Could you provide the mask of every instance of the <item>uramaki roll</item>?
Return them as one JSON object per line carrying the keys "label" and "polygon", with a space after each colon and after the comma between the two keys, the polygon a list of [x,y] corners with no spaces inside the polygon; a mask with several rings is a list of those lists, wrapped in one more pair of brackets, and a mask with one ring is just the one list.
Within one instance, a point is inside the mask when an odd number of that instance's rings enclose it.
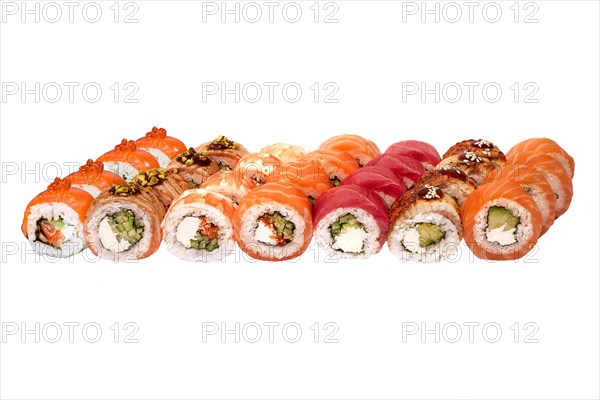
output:
{"label": "uramaki roll", "polygon": [[293,184],[304,192],[313,205],[318,198],[325,192],[333,187],[328,175],[325,172],[320,162],[312,158],[306,158],[296,162],[287,164],[280,168],[275,172],[276,176],[276,181],[285,181]]}
{"label": "uramaki roll", "polygon": [[215,160],[220,169],[233,170],[241,158],[249,153],[249,152],[244,146],[237,142],[228,139],[227,137],[220,135],[211,142],[207,142],[197,147],[196,151],[200,153],[206,153],[207,156]]}
{"label": "uramaki roll", "polygon": [[305,158],[316,160],[321,163],[322,168],[328,176],[333,186],[338,186],[344,178],[356,170],[360,167],[357,160],[349,153],[344,151],[320,148],[307,154]]}
{"label": "uramaki roll", "polygon": [[337,258],[367,258],[379,252],[386,240],[389,226],[387,207],[382,198],[366,189],[356,185],[344,185],[325,192],[317,201],[314,209],[315,239],[319,245],[327,251],[332,251],[330,255]]}
{"label": "uramaki roll", "polygon": [[284,165],[290,163],[294,163],[299,161],[307,154],[304,148],[300,146],[283,143],[276,143],[263,147],[260,151],[260,153],[266,153],[274,156],[281,160]]}
{"label": "uramaki roll", "polygon": [[234,211],[234,204],[229,198],[217,193],[213,193],[204,189],[189,189],[173,202],[162,223],[165,241],[167,248],[171,253],[184,260],[202,262],[225,260],[226,255],[233,251],[234,245],[232,219]]}
{"label": "uramaki roll", "polygon": [[154,156],[158,162],[161,168],[166,168],[173,158],[186,150],[186,146],[181,140],[167,135],[167,131],[163,128],[153,127],[151,131],[146,133],[145,136],[135,141],[138,148],[148,152]]}
{"label": "uramaki roll", "polygon": [[408,189],[419,179],[423,176],[425,169],[422,163],[409,156],[400,154],[386,152],[376,157],[369,162],[366,166],[375,166],[387,169],[394,173],[398,180],[403,182]]}
{"label": "uramaki roll", "polygon": [[135,142],[131,140],[123,139],[120,144],[116,145],[114,149],[102,155],[98,160],[104,163],[105,168],[124,178],[127,181],[137,174],[138,172],[153,168],[160,168],[159,164],[152,154],[137,148]]}
{"label": "uramaki roll", "polygon": [[391,144],[386,150],[385,153],[391,154],[395,154],[409,157],[419,162],[424,166],[425,170],[433,169],[442,159],[436,149],[430,144],[425,142],[414,140],[406,140]]}
{"label": "uramaki roll", "polygon": [[475,190],[461,207],[461,214],[466,244],[478,258],[493,260],[513,260],[523,257],[535,246],[542,230],[542,217],[536,204],[526,191],[517,183],[507,180],[502,180],[497,182],[486,183]]}
{"label": "uramaki roll", "polygon": [[53,183],[48,186],[47,190],[39,194],[27,205],[24,215],[21,229],[36,253],[53,257],[68,257],[78,253],[85,248],[85,241],[82,222],[88,210],[94,199],[92,195],[82,189],[71,186],[71,182],[67,179],[56,178]]}
{"label": "uramaki roll", "polygon": [[443,192],[452,197],[456,202],[459,207],[463,204],[466,199],[477,187],[475,181],[469,177],[465,172],[458,168],[449,165],[445,165],[439,169],[427,171],[423,177],[416,183],[416,186],[423,186],[427,184],[433,186],[440,188]]}
{"label": "uramaki roll", "polygon": [[541,152],[551,156],[557,160],[561,164],[568,174],[570,178],[573,178],[575,165],[573,157],[554,141],[548,138],[531,138],[521,142],[512,147],[507,154],[507,159],[519,153]]}
{"label": "uramaki roll", "polygon": [[203,183],[201,187],[212,192],[221,194],[231,199],[236,207],[245,195],[252,190],[257,187],[256,182],[249,178],[242,176],[231,170],[221,170],[211,176]]}
{"label": "uramaki roll", "polygon": [[131,181],[144,188],[153,192],[167,210],[173,201],[181,195],[184,191],[189,189],[190,185],[186,182],[176,169],[169,170],[161,169],[151,169],[138,173]]}
{"label": "uramaki roll", "polygon": [[390,233],[388,239],[388,246],[391,252],[403,261],[437,262],[441,260],[453,257],[457,252],[462,236],[462,227],[458,207],[455,201],[438,187],[429,185],[416,186],[397,199],[392,206],[390,216]]}
{"label": "uramaki roll", "polygon": [[471,152],[482,158],[486,159],[497,167],[502,167],[506,162],[506,158],[503,152],[494,144],[490,141],[483,139],[469,139],[457,143],[449,148],[442,158],[446,158],[466,152]]}
{"label": "uramaki roll", "polygon": [[85,219],[84,226],[85,237],[90,250],[97,256],[115,261],[123,261],[146,258],[158,250],[162,237],[161,223],[165,213],[165,208],[163,204],[153,191],[142,187],[135,183],[131,182],[123,186],[116,186],[100,194],[89,209]]}
{"label": "uramaki roll", "polygon": [[303,253],[310,243],[313,231],[312,214],[312,206],[304,192],[291,183],[283,182],[272,182],[261,186],[247,194],[242,200],[235,211],[233,219],[234,229],[237,243],[243,251],[252,257],[260,260],[279,261],[295,258]]}
{"label": "uramaki roll", "polygon": [[399,180],[389,169],[375,166],[365,166],[348,175],[342,182],[341,186],[350,185],[356,185],[364,188],[380,196],[384,201],[388,210],[396,199],[406,192],[406,187],[403,181]]}
{"label": "uramaki roll", "polygon": [[497,166],[485,158],[479,156],[473,152],[467,151],[442,159],[441,161],[436,167],[436,169],[440,169],[445,166],[449,166],[457,168],[461,170],[474,180],[477,185],[481,185],[485,180],[490,172],[497,168]]}
{"label": "uramaki roll", "polygon": [[71,186],[80,188],[90,193],[93,197],[97,197],[101,192],[115,185],[123,185],[125,182],[122,177],[110,171],[104,169],[104,164],[100,161],[95,162],[89,158],[85,165],[80,166],[79,170],[65,177],[71,182]]}
{"label": "uramaki roll", "polygon": [[236,165],[235,170],[240,177],[239,179],[248,178],[253,180],[258,186],[276,180],[275,171],[283,165],[280,159],[267,153],[249,153],[241,158]]}
{"label": "uramaki roll", "polygon": [[199,187],[212,175],[219,171],[219,167],[216,161],[203,152],[198,152],[193,148],[189,148],[188,150],[179,154],[171,161],[167,167],[167,169],[176,169],[181,177],[193,188]]}
{"label": "uramaki roll", "polygon": [[347,134],[334,136],[321,143],[320,148],[325,149],[342,151],[350,154],[355,158],[361,167],[367,164],[373,158],[381,154],[381,151],[375,143],[359,135]]}

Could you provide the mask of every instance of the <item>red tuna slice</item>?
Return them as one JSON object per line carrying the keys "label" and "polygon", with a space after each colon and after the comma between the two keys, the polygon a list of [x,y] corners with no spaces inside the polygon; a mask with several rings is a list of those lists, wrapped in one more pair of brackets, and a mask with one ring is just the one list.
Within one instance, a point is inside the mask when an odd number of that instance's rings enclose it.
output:
{"label": "red tuna slice", "polygon": [[377,223],[381,234],[378,240],[380,246],[382,246],[387,238],[389,227],[389,217],[387,207],[383,199],[379,196],[358,185],[342,185],[326,191],[317,200],[314,207],[314,226],[316,227],[322,219],[330,213],[340,208],[353,208],[362,210],[372,216]]}
{"label": "red tuna slice", "polygon": [[425,171],[424,166],[419,162],[407,156],[400,155],[389,153],[385,153],[372,159],[366,166],[376,166],[389,169],[398,179],[403,181],[408,189],[418,180],[421,178]]}
{"label": "red tuna slice", "polygon": [[355,171],[343,180],[341,185],[357,185],[377,194],[385,201],[388,209],[394,201],[406,191],[406,186],[402,180],[398,180],[394,174],[388,169],[375,166],[368,166]]}
{"label": "red tuna slice", "polygon": [[397,154],[407,156],[423,164],[426,170],[434,169],[437,164],[441,161],[441,157],[435,147],[427,143],[414,140],[407,140],[394,143],[388,147],[385,153]]}

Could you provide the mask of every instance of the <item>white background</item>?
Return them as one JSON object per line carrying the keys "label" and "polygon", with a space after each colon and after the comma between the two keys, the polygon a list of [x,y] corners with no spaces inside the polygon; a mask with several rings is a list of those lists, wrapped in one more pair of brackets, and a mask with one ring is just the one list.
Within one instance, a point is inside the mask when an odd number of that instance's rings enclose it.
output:
{"label": "white background", "polygon": [[[137,1],[137,23],[123,23],[123,8],[116,24],[110,2],[100,2],[104,14],[98,23],[85,22],[78,7],[70,24],[65,6],[61,22],[51,23],[7,14],[1,28],[1,79],[3,83],[79,82],[72,104],[66,90],[58,102],[13,94],[1,102],[1,248],[1,323],[36,324],[79,322],[72,344],[65,327],[58,343],[6,335],[1,346],[0,396],[4,398],[366,398],[599,398],[599,353],[598,190],[599,174],[599,8],[596,2],[537,1],[537,23],[524,23],[524,4],[516,24],[511,2],[498,2],[503,14],[496,24],[482,18],[482,2],[469,23],[466,6],[458,23],[404,15],[402,2],[337,1],[337,23],[323,23],[324,9],[316,24],[310,2],[299,2],[303,13],[299,23],[285,22],[279,5],[270,24],[266,13],[257,24],[211,16],[203,23],[202,2]],[[245,259],[205,265],[181,262],[162,247],[151,259],[122,265],[81,256],[58,262],[35,259],[21,234],[20,225],[25,204],[55,177],[57,164],[66,175],[69,163],[98,157],[125,137],[135,140],[155,125],[160,125],[192,147],[224,133],[254,151],[272,142],[292,142],[313,150],[326,137],[342,133],[358,133],[374,141],[383,149],[397,140],[420,139],[431,143],[442,153],[457,140],[485,137],[508,151],[513,144],[530,137],[548,136],[558,141],[576,159],[575,195],[570,209],[539,242],[535,253],[517,262],[492,263],[473,259],[465,247],[460,261],[428,265],[401,263],[386,250],[366,261],[329,263],[312,248],[296,263],[251,262]],[[288,103],[277,90],[272,104],[265,93],[258,103],[213,96],[202,102],[202,82],[259,82],[297,82],[304,90],[299,102]],[[258,344],[213,336],[202,342],[202,322],[234,323],[296,322],[304,332],[298,343],[287,343],[278,327],[270,344],[266,327]],[[402,82],[480,83],[472,103],[465,92],[457,103],[413,96],[402,102]],[[465,326],[459,343],[416,335],[401,340],[405,322],[436,324],[478,322],[472,344]],[[314,102],[310,87],[314,82],[338,84],[337,103]],[[137,323],[139,343],[114,343],[111,324]],[[137,103],[114,102],[111,84],[133,82],[138,86]],[[536,103],[524,103],[524,91],[514,103],[513,82],[537,84]],[[100,342],[88,343],[81,335],[81,325],[93,321],[104,329]],[[104,91],[96,104],[81,97],[81,86],[96,81]],[[495,104],[482,98],[481,86],[495,81],[504,91]],[[498,343],[486,342],[480,327],[491,321],[503,328]],[[336,343],[323,343],[324,323],[337,323]],[[536,343],[524,343],[524,323],[537,324]],[[321,323],[320,343],[314,343],[310,325]],[[509,327],[520,323],[518,344]]]}

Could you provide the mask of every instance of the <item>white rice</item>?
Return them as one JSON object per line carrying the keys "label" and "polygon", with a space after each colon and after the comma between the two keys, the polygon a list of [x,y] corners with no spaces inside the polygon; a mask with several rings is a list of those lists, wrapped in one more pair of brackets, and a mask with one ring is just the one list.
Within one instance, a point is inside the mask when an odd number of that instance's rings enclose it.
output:
{"label": "white rice", "polygon": [[[82,251],[86,246],[83,230],[83,225],[79,218],[78,213],[66,204],[59,202],[52,202],[35,205],[31,207],[27,222],[27,237],[32,247],[37,254],[58,258],[64,258],[69,257]],[[58,249],[49,244],[45,244],[36,238],[37,222],[43,218],[49,220],[62,218],[64,223],[73,227],[73,232]]]}
{"label": "white rice", "polygon": [[[390,234],[387,241],[390,251],[402,261],[436,262],[453,257],[456,253],[461,239],[458,228],[449,219],[438,213],[434,212],[428,212],[424,213],[420,213],[408,219],[396,221],[395,225],[391,227]],[[428,223],[437,225],[445,234],[444,236],[438,243],[422,248],[417,241],[408,240],[406,236],[419,223]]]}
{"label": "white rice", "polygon": [[[375,219],[370,214],[359,208],[338,208],[331,212],[321,219],[315,229],[315,239],[320,246],[329,253],[328,255],[333,258],[338,258],[365,259],[378,252],[381,248],[378,239],[381,234],[379,227]],[[329,227],[342,216],[349,213],[352,214],[363,227],[367,233],[367,237],[364,242],[363,247],[363,251],[359,253],[346,252],[334,249],[334,245],[335,241],[331,234]]]}
{"label": "white rice", "polygon": [[171,160],[165,153],[158,149],[154,148],[140,148],[140,150],[143,150],[149,153],[156,158],[156,159],[159,164],[160,168],[166,168],[171,161]]}

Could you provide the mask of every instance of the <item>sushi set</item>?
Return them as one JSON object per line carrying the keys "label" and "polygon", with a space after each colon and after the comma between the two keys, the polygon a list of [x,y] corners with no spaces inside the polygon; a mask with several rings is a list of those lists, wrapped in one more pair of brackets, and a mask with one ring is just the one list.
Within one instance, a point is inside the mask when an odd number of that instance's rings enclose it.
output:
{"label": "sushi set", "polygon": [[135,141],[125,139],[112,150],[81,166],[78,171],[63,178],[59,177],[26,206],[21,230],[37,253],[54,257],[69,257],[87,248],[98,257],[118,261],[146,258],[155,253],[163,242],[171,253],[183,260],[205,262],[223,260],[238,247],[252,258],[271,261],[283,261],[301,256],[313,239],[334,258],[367,258],[381,251],[385,244],[402,261],[438,262],[455,256],[463,239],[476,257],[489,260],[514,260],[524,256],[535,246],[538,240],[569,207],[573,194],[574,159],[561,147],[549,138],[528,139],[517,144],[505,154],[491,142],[483,139],[459,141],[441,156],[433,146],[422,141],[408,140],[395,143],[382,152],[375,143],[360,136],[345,134],[328,138],[315,150],[308,152],[299,146],[276,142],[253,154],[241,144],[222,136],[193,148],[168,135],[165,129],[155,127],[143,137]]}

